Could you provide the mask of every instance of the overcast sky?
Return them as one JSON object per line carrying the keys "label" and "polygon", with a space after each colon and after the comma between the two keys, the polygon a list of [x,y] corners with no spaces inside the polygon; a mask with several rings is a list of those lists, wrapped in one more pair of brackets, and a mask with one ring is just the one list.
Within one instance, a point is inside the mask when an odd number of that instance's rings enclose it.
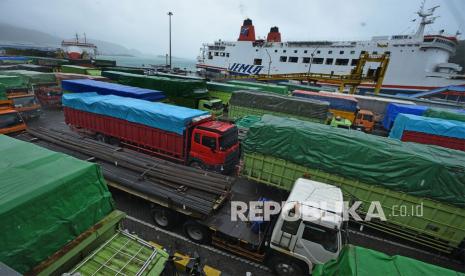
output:
{"label": "overcast sky", "polygon": [[[108,0],[0,0],[0,21],[14,25],[35,29],[66,38],[72,38],[75,32],[86,33],[88,37],[117,43],[129,48],[134,48],[148,54],[165,54],[168,50],[168,11],[172,11],[173,41],[173,55],[179,57],[196,58],[202,43],[211,42],[218,39],[227,40],[237,40],[240,27],[244,18],[250,17],[253,21],[258,36],[265,37],[271,26],[279,26],[283,40],[302,40],[325,39],[331,40],[360,39],[368,39],[372,36],[408,33],[416,29],[418,22],[411,22],[420,5],[421,0],[295,0],[291,1],[279,0]],[[434,25],[429,27],[427,31],[436,31],[444,29],[451,34],[459,30],[465,35],[465,5],[463,0],[427,0],[426,7],[442,5],[435,13],[440,16]]]}

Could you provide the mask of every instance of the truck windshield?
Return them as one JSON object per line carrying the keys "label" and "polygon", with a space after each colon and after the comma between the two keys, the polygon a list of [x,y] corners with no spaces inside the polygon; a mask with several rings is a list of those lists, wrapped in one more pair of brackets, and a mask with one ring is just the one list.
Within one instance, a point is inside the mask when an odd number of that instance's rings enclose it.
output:
{"label": "truck windshield", "polygon": [[371,115],[364,115],[363,118],[364,120],[372,122],[371,121],[373,120],[373,116]]}
{"label": "truck windshield", "polygon": [[14,126],[19,124],[23,122],[22,121],[20,117],[17,113],[8,113],[6,114],[1,114],[0,117],[0,128],[6,128]]}
{"label": "truck windshield", "polygon": [[214,110],[219,110],[223,108],[223,104],[222,101],[215,101],[211,103],[213,111]]}
{"label": "truck windshield", "polygon": [[22,107],[31,106],[37,104],[37,103],[34,96],[29,96],[25,97],[13,98],[13,103],[15,107]]}
{"label": "truck windshield", "polygon": [[338,248],[338,230],[328,228],[323,226],[308,222],[304,222],[305,227],[302,236],[303,239],[312,242],[320,244],[322,247],[331,252],[337,252]]}
{"label": "truck windshield", "polygon": [[238,136],[237,131],[238,133],[237,127],[233,127],[227,131],[221,136],[219,140],[220,144],[220,150],[226,150],[230,148],[238,142]]}

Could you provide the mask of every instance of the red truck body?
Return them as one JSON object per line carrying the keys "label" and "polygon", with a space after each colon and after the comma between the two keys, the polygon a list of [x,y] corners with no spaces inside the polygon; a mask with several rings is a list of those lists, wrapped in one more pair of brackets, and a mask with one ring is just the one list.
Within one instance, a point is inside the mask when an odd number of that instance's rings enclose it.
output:
{"label": "red truck body", "polygon": [[407,142],[414,142],[418,143],[425,144],[435,145],[447,148],[465,151],[465,139],[435,135],[421,132],[412,131],[404,130],[401,140]]}
{"label": "red truck body", "polygon": [[[108,116],[87,112],[65,107],[64,110],[65,122],[78,130],[83,130],[88,133],[94,135],[103,135],[108,142],[116,141],[127,147],[161,157],[172,161],[190,165],[195,164],[203,168],[209,169],[225,173],[230,173],[237,164],[239,155],[239,144],[237,140],[237,128],[233,125],[229,123],[216,121],[212,121],[211,117],[196,122],[187,127],[182,135]],[[203,140],[204,137],[215,141],[215,148],[204,145]],[[221,143],[226,140],[230,141],[228,147],[221,148]]]}

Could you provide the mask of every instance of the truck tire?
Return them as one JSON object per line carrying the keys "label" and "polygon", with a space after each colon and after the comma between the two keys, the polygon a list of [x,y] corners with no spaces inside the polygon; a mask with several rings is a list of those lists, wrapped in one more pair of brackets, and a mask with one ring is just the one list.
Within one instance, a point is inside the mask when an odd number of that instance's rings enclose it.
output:
{"label": "truck tire", "polygon": [[301,265],[300,265],[296,262],[286,257],[282,256],[275,256],[269,261],[269,265],[275,273],[276,275],[281,276],[290,276],[305,275],[305,269],[303,269]]}
{"label": "truck tire", "polygon": [[96,135],[96,140],[103,143],[107,143],[107,139],[105,135],[99,133],[99,134]]}
{"label": "truck tire", "polygon": [[172,229],[176,224],[177,218],[176,214],[172,211],[168,209],[161,207],[154,207],[151,212],[153,220],[158,227],[165,229]]}
{"label": "truck tire", "polygon": [[183,229],[186,236],[191,240],[197,243],[202,244],[208,244],[210,241],[210,233],[208,229],[204,226],[194,221],[190,220],[183,225]]}

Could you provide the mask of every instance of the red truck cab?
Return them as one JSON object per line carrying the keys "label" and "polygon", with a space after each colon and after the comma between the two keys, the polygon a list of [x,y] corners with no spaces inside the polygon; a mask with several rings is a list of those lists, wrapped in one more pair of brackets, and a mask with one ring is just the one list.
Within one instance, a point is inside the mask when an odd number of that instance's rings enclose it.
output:
{"label": "red truck cab", "polygon": [[236,126],[228,122],[216,121],[208,121],[197,124],[191,130],[189,158],[188,162],[190,166],[217,171],[227,174],[231,173],[234,169],[236,164],[238,163],[239,153],[238,130]]}

